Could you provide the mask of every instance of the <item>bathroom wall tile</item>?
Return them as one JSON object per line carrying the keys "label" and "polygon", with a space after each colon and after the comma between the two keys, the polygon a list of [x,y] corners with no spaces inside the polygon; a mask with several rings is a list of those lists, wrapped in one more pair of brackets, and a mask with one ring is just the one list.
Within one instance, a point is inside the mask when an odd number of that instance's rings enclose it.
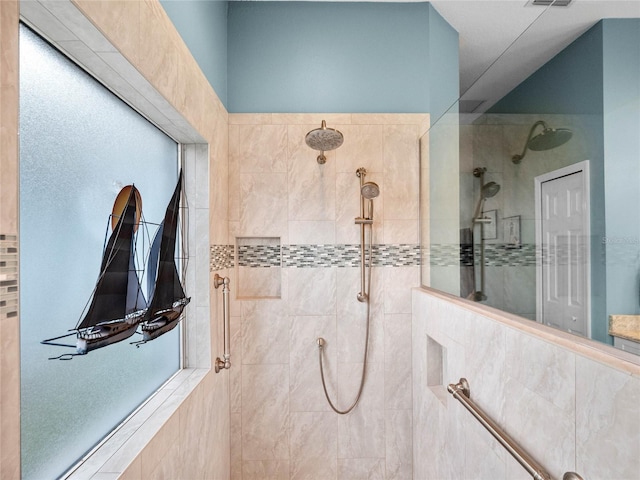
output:
{"label": "bathroom wall tile", "polygon": [[279,125],[312,125],[316,128],[320,128],[322,120],[325,120],[328,128],[335,128],[335,125],[351,124],[352,115],[348,113],[274,113],[272,116],[272,123]]}
{"label": "bathroom wall tile", "polygon": [[348,459],[338,458],[338,480],[381,480],[385,479],[385,458],[360,458]]}
{"label": "bathroom wall tile", "polygon": [[2,478],[18,478],[20,470],[20,371],[19,366],[20,358],[19,347],[20,343],[19,328],[19,317],[2,318],[0,322],[0,345],[2,352],[0,367],[1,388],[0,393],[0,409],[2,416],[0,420],[0,463],[0,473]]}
{"label": "bathroom wall tile", "polygon": [[240,163],[242,160],[240,154],[240,128],[236,125],[229,125],[228,130],[229,153],[228,160],[228,189],[229,221],[237,222],[240,218]]}
{"label": "bathroom wall tile", "polygon": [[416,113],[386,114],[381,113],[363,113],[359,114],[352,114],[352,119],[351,123],[355,124],[374,125],[378,124],[385,125],[423,125],[428,119],[430,114]]}
{"label": "bathroom wall tile", "polygon": [[175,439],[180,437],[179,433],[180,427],[179,414],[174,414],[164,426],[149,442],[145,447],[140,456],[142,477],[145,478],[152,478],[153,472],[160,468],[167,470],[171,470],[172,466],[164,462],[171,458],[177,461],[177,450],[175,450],[168,455],[173,446],[177,447],[179,446]]}
{"label": "bathroom wall tile", "polygon": [[[243,461],[252,460],[289,460],[289,436],[288,432],[289,414],[289,370],[285,368],[275,368],[271,365],[250,365],[244,364],[242,368],[242,419]],[[247,478],[245,474],[245,465],[243,465],[243,477]]]}
{"label": "bathroom wall tile", "polygon": [[419,242],[418,222],[414,219],[408,220],[392,220],[385,220],[383,225],[384,229],[384,234],[383,239],[385,244],[418,244]]}
{"label": "bathroom wall tile", "polygon": [[290,478],[289,467],[289,460],[281,460],[244,461],[243,464],[242,476],[243,480],[287,480]]}
{"label": "bathroom wall tile", "polygon": [[281,297],[282,270],[280,267],[258,268],[246,267],[238,266],[236,270],[238,275],[237,280],[238,298],[246,299],[257,298],[268,298],[277,299]]}
{"label": "bathroom wall tile", "polygon": [[488,479],[503,480],[507,480],[506,473],[506,466],[502,457],[497,454],[495,448],[492,448],[492,438],[487,431],[482,432],[470,431],[467,436],[465,446],[466,453],[463,468],[463,478],[466,480],[484,480]]}
{"label": "bathroom wall tile", "polygon": [[343,173],[355,173],[357,169],[362,167],[366,168],[368,172],[383,172],[383,125],[338,125],[337,127],[344,135],[344,144],[336,150],[336,171]]}
{"label": "bathroom wall tile", "polygon": [[473,157],[474,167],[482,167],[487,168],[487,171],[493,173],[502,172],[505,159],[509,159],[512,154],[517,152],[511,153],[507,148],[503,136],[503,125],[481,125],[475,127],[473,138]]}
{"label": "bathroom wall tile", "polygon": [[289,357],[281,352],[289,352],[289,319],[286,313],[286,306],[285,302],[275,300],[271,301],[244,301],[242,307],[242,364],[289,364]]}
{"label": "bathroom wall tile", "polygon": [[412,442],[410,441],[412,429],[412,410],[386,410],[386,427],[385,431],[386,447],[386,479],[396,479],[400,480],[412,478]]}
{"label": "bathroom wall tile", "polygon": [[336,399],[337,372],[336,323],[335,315],[328,316],[290,316],[290,367],[290,389],[289,394],[291,411],[327,411],[331,409],[326,401],[321,382],[319,363],[319,354],[317,339],[321,336],[325,341],[325,347],[323,353],[323,366],[327,390],[332,399]]}
{"label": "bathroom wall tile", "polygon": [[318,152],[309,148],[305,143],[304,139],[307,131],[307,126],[288,126],[288,149],[289,153],[288,160],[288,187],[289,193],[288,202],[289,206],[288,215],[289,220],[335,220],[336,187],[335,176],[336,162],[330,157],[325,164],[318,164],[316,159]]}
{"label": "bathroom wall tile", "polygon": [[412,288],[420,286],[420,271],[419,267],[397,267],[395,268],[386,268],[382,269],[384,286],[384,312],[388,314],[391,313],[411,313],[411,308]]}
{"label": "bathroom wall tile", "polygon": [[238,150],[238,155],[240,159],[239,169],[241,173],[285,173],[287,170],[287,127],[278,125],[238,125],[238,137],[239,141]]}
{"label": "bathroom wall tile", "polygon": [[289,301],[288,303],[290,315],[332,315],[336,313],[336,268],[322,268],[318,269],[308,268],[292,268],[286,269],[288,275]]}
{"label": "bathroom wall tile", "polygon": [[[232,367],[229,372],[230,408],[231,413],[240,413],[242,410],[242,370],[241,365],[243,364],[242,347],[242,317],[230,317],[230,343]],[[219,350],[223,342],[217,342],[214,346],[216,352],[224,350]]]}
{"label": "bathroom wall tile", "polygon": [[268,113],[261,114],[259,113],[229,113],[229,125],[267,125],[272,123],[272,114]]}
{"label": "bathroom wall tile", "polygon": [[137,457],[117,478],[124,480],[138,480],[142,478],[141,461],[140,457]]}
{"label": "bathroom wall tile", "polygon": [[384,318],[384,328],[385,332],[384,345],[384,360],[385,370],[384,374],[385,408],[390,409],[412,409],[412,394],[411,387],[412,383],[411,370],[412,355],[411,348],[411,314],[386,314]]}
{"label": "bathroom wall tile", "polygon": [[335,244],[335,225],[334,221],[289,221],[289,243],[293,245],[298,244],[323,245],[330,245]]}
{"label": "bathroom wall tile", "polygon": [[391,125],[385,127],[384,136],[384,143],[385,155],[384,159],[385,199],[385,219],[418,219],[418,213],[419,168],[418,153],[418,144],[415,127]]}
{"label": "bathroom wall tile", "polygon": [[230,418],[230,460],[231,464],[230,473],[230,480],[242,480],[242,456],[241,413],[231,413]]}
{"label": "bathroom wall tile", "polygon": [[[385,422],[384,399],[377,393],[384,390],[383,364],[368,363],[366,380],[360,402],[349,415],[340,416],[338,420],[338,458],[360,458],[385,457]],[[343,409],[348,408],[356,397],[360,384],[362,372],[362,364],[350,363],[339,365],[339,379],[338,408]]]}
{"label": "bathroom wall tile", "polygon": [[274,173],[264,173],[260,174],[240,174],[240,228],[244,236],[270,236],[281,237],[282,243],[286,243],[287,219],[282,212],[287,210],[287,187],[286,174]]}
{"label": "bathroom wall tile", "polygon": [[565,350],[525,334],[506,328],[505,335],[506,344],[505,355],[505,372],[507,376],[525,387],[530,391],[540,396],[555,406],[567,417],[572,416],[575,406],[575,356]]}
{"label": "bathroom wall tile", "polygon": [[337,415],[333,412],[298,412],[292,414],[290,419],[291,465],[291,478],[327,480],[331,478],[336,478],[337,472]]}
{"label": "bathroom wall tile", "polygon": [[506,388],[510,396],[509,401],[505,403],[504,427],[523,448],[550,473],[553,478],[561,478],[565,471],[574,470],[576,437],[575,432],[575,419],[572,409],[566,410],[558,407],[541,396],[525,387],[519,382],[508,380]]}
{"label": "bathroom wall tile", "polygon": [[612,478],[628,480],[636,478],[640,469],[640,396],[640,379],[637,375],[632,376],[577,355],[576,362],[576,471],[585,478]]}

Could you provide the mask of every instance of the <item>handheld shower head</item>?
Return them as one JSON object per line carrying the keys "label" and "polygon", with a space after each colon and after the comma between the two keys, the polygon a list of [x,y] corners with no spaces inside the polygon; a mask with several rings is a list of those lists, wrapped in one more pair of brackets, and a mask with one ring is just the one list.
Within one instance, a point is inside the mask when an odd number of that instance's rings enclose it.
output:
{"label": "handheld shower head", "polygon": [[361,187],[361,195],[365,198],[370,199],[376,198],[380,193],[380,189],[378,185],[373,182],[365,182]]}
{"label": "handheld shower head", "polygon": [[318,164],[323,164],[326,162],[326,158],[323,152],[335,149],[341,146],[344,140],[343,134],[338,130],[326,127],[326,121],[322,119],[321,128],[315,129],[307,133],[305,140],[306,144],[311,148],[322,152],[317,158]]}

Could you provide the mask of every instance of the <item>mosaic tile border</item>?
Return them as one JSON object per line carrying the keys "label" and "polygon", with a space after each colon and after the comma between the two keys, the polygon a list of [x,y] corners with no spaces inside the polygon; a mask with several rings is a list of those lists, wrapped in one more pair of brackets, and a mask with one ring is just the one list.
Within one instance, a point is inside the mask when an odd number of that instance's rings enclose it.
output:
{"label": "mosaic tile border", "polygon": [[10,318],[18,316],[19,299],[18,292],[18,274],[19,270],[18,263],[18,240],[16,235],[10,235],[0,234],[0,319]]}
{"label": "mosaic tile border", "polygon": [[[211,245],[210,271],[232,268],[236,265],[249,268],[271,268],[275,267],[298,268],[359,267],[360,263],[360,244],[296,244],[292,245],[242,245],[238,247],[237,256],[233,245]],[[473,266],[478,264],[480,256],[480,245],[462,244],[432,245],[428,248],[421,249],[417,244],[378,244],[373,246],[373,266],[378,267],[390,267],[419,266],[424,263],[434,266]],[[536,265],[536,246],[532,244],[524,244],[517,248],[504,244],[485,244],[485,265],[493,267],[528,267]],[[568,252],[557,252],[558,255],[565,256]]]}

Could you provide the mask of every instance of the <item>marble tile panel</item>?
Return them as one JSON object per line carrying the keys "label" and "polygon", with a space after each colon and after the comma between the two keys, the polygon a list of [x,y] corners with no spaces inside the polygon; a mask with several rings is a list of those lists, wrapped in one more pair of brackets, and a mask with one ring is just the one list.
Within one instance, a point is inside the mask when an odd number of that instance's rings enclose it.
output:
{"label": "marble tile panel", "polygon": [[230,418],[230,480],[242,480],[242,454],[241,415],[240,413],[231,413]]}
{"label": "marble tile panel", "polygon": [[228,130],[229,153],[228,158],[228,187],[229,221],[239,222],[240,214],[240,164],[241,160],[240,153],[240,128],[236,125],[229,125]]}
{"label": "marble tile panel", "polygon": [[502,456],[498,456],[491,442],[493,439],[487,431],[482,432],[470,431],[466,437],[465,448],[465,458],[463,468],[464,468],[462,477],[466,480],[507,480],[506,475],[506,466]]}
{"label": "marble tile panel", "polygon": [[336,312],[336,280],[337,268],[291,268],[287,269],[287,282],[289,290],[289,315],[334,315]]}
{"label": "marble tile panel", "polygon": [[282,243],[287,243],[286,237],[288,229],[287,219],[283,212],[287,212],[287,186],[286,173],[263,173],[261,174],[240,174],[240,228],[243,236],[270,236],[281,237]]}
{"label": "marble tile panel", "polygon": [[316,159],[318,152],[309,148],[304,141],[307,130],[306,126],[293,125],[288,127],[288,177],[289,205],[288,216],[289,220],[298,220],[331,221],[335,220],[336,188],[335,175],[336,163],[327,151],[327,162],[322,165],[317,163]]}
{"label": "marble tile panel", "polygon": [[290,322],[286,312],[287,310],[285,302],[275,300],[271,301],[244,301],[242,307],[242,364],[289,364],[289,357],[281,352],[289,352],[289,338]]}
{"label": "marble tile panel", "polygon": [[229,113],[229,125],[267,125],[272,123],[272,114],[268,113]]}
{"label": "marble tile panel", "polygon": [[640,470],[640,377],[626,374],[581,356],[576,356],[576,471],[585,478],[607,478],[625,480],[636,479]]}
{"label": "marble tile panel", "polygon": [[[510,379],[506,381],[506,389],[509,393],[509,398],[505,405],[504,414],[504,429],[538,462],[550,473],[553,478],[562,478],[564,472],[574,470],[575,455],[576,429],[575,419],[573,408],[566,410],[555,405],[517,381]],[[572,390],[571,385],[567,385],[567,389]],[[564,390],[564,385],[559,387]]]}
{"label": "marble tile panel", "polygon": [[400,480],[413,478],[412,457],[412,409],[406,410],[386,410],[385,429],[386,453],[386,473],[385,478],[389,480],[395,479]]}
{"label": "marble tile panel", "polygon": [[419,182],[418,139],[414,126],[397,126],[385,126],[384,135],[384,153],[385,207],[385,219],[418,219],[418,212]]}
{"label": "marble tile panel", "polygon": [[272,299],[279,299],[281,296],[281,285],[282,269],[279,267],[261,268],[243,267],[237,267],[238,281],[237,289],[238,293],[238,298],[245,299],[259,298]]}
{"label": "marble tile panel", "polygon": [[384,231],[383,238],[378,240],[382,243],[382,239],[385,244],[419,244],[419,224],[417,219],[405,220],[391,220],[384,220],[383,225]]}
{"label": "marble tile panel", "polygon": [[19,366],[20,358],[19,347],[20,343],[19,328],[19,316],[10,318],[2,318],[0,322],[0,344],[2,351],[2,355],[0,363],[0,376],[1,380],[0,401],[1,414],[0,421],[0,473],[2,478],[18,478],[20,470],[20,371]]}
{"label": "marble tile panel", "polygon": [[329,411],[330,407],[326,400],[321,381],[319,363],[319,354],[317,339],[321,336],[325,341],[325,348],[323,352],[323,366],[327,391],[332,399],[336,398],[337,371],[336,326],[336,319],[334,314],[329,316],[290,316],[290,363],[290,388],[289,395],[291,412],[306,411]]}
{"label": "marble tile panel", "polygon": [[[77,39],[76,35],[72,32],[38,1],[22,1],[19,6],[20,14],[31,23],[38,26],[43,25],[42,33],[53,42]],[[78,3],[80,7],[84,9],[86,3],[95,3],[84,1]]]}
{"label": "marble tile panel", "polygon": [[[150,441],[148,442],[140,455],[142,478],[151,478],[152,474],[163,462],[167,458],[173,457],[177,461],[177,451],[172,452],[174,455],[167,455],[173,445],[176,445],[175,439],[180,437],[180,413],[173,415]],[[164,468],[169,469],[171,465],[165,465]]]}
{"label": "marble tile panel", "polygon": [[575,355],[563,349],[525,334],[506,328],[505,333],[506,346],[505,353],[505,373],[507,377],[525,386],[528,390],[545,399],[556,407],[567,416],[572,416],[575,408]]}
{"label": "marble tile panel", "polygon": [[290,480],[331,480],[337,478],[337,466],[338,460],[336,456],[327,458],[317,457],[293,457],[291,461],[291,465]]}
{"label": "marble tile panel", "polygon": [[[383,364],[368,363],[366,379],[362,395],[358,404],[350,414],[340,416],[338,420],[338,458],[366,458],[385,457],[385,417],[383,392],[384,388]],[[337,403],[338,408],[343,409],[347,408],[353,403],[359,388],[362,371],[362,364],[349,363],[339,365],[339,391]]]}
{"label": "marble tile panel", "polygon": [[363,167],[367,169],[367,172],[383,172],[383,125],[339,125],[337,128],[344,134],[344,142],[342,146],[336,150],[336,171],[343,173],[355,173],[358,168]]}
{"label": "marble tile panel", "polygon": [[536,314],[536,266],[503,266],[504,280],[504,304],[506,311],[519,314]]}
{"label": "marble tile panel", "polygon": [[311,125],[315,128],[320,128],[321,126],[322,120],[325,120],[328,128],[335,128],[335,125],[342,125],[351,123],[352,114],[346,113],[274,113],[272,116],[272,123],[279,125]]}
{"label": "marble tile panel", "polygon": [[338,458],[338,480],[381,480],[385,479],[385,458]]}
{"label": "marble tile panel", "polygon": [[289,221],[289,243],[292,245],[298,244],[319,245],[330,245],[335,244],[335,225],[334,221]]}
{"label": "marble tile panel", "polygon": [[142,478],[141,461],[140,457],[138,457],[117,477],[121,480],[138,480]]}
{"label": "marble tile panel", "polygon": [[384,379],[385,409],[412,409],[412,367],[411,314],[385,314],[384,319],[384,328],[385,332],[384,345]]}
{"label": "marble tile panel", "polygon": [[288,145],[287,134],[287,127],[278,125],[238,125],[238,145],[239,169],[240,173],[285,173],[287,169],[287,149]]}
{"label": "marble tile panel", "polygon": [[242,368],[242,421],[243,461],[254,460],[287,460],[288,465],[289,453],[289,368],[275,368],[271,365],[250,365],[244,364]]}
{"label": "marble tile panel", "polygon": [[276,460],[243,461],[242,472],[242,480],[290,480],[290,471],[289,460],[285,459],[280,459]]}
{"label": "marble tile panel", "polygon": [[325,458],[336,457],[337,453],[337,425],[338,416],[333,412],[296,412],[291,414],[290,421],[290,451],[292,458]]}
{"label": "marble tile panel", "polygon": [[[242,410],[242,370],[241,365],[243,364],[242,345],[242,317],[230,317],[230,343],[232,367],[229,371],[230,408],[232,413],[240,413]],[[223,352],[218,345],[222,345],[222,342],[217,342],[214,350]]]}
{"label": "marble tile panel", "polygon": [[412,288],[420,286],[420,271],[419,267],[398,267],[396,268],[384,268],[382,272],[384,285],[384,291],[383,295],[384,301],[384,313],[411,313],[412,303]]}

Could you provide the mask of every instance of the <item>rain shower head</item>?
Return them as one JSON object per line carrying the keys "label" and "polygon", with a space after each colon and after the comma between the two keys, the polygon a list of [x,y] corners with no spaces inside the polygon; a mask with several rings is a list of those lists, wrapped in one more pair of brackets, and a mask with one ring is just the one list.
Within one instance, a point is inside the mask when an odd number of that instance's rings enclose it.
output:
{"label": "rain shower head", "polygon": [[[573,134],[570,129],[562,128],[555,129],[547,126],[547,124],[543,121],[537,121],[532,127],[530,131],[525,145],[521,154],[516,154],[511,157],[514,164],[519,164],[526,154],[527,149],[535,151],[542,151],[552,149],[564,144],[570,140]],[[543,131],[534,137],[533,133],[537,126],[543,126]]]}
{"label": "rain shower head", "polygon": [[322,119],[321,128],[315,129],[307,133],[305,140],[306,144],[311,148],[322,152],[317,158],[318,163],[323,164],[326,162],[325,151],[336,149],[341,146],[344,140],[343,134],[339,131],[335,129],[327,128],[325,120]]}
{"label": "rain shower head", "polygon": [[363,197],[370,200],[377,197],[380,193],[379,187],[376,183],[372,182],[367,182],[362,185],[361,189],[361,193]]}

